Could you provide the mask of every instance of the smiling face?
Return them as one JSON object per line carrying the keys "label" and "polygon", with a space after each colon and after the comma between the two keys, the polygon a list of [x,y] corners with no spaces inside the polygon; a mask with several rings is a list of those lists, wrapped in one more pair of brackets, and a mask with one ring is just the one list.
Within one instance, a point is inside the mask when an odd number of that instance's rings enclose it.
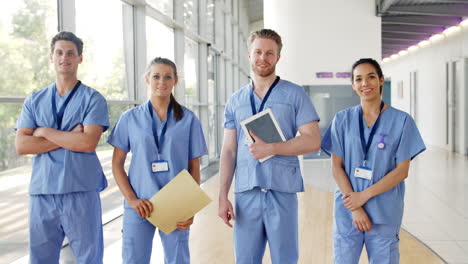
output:
{"label": "smiling face", "polygon": [[251,66],[252,71],[257,75],[262,77],[266,77],[275,74],[275,67],[280,58],[279,52],[279,48],[275,41],[271,39],[261,38],[257,38],[250,44],[249,55],[249,59]]}
{"label": "smiling face", "polygon": [[66,75],[77,75],[78,66],[82,61],[82,55],[78,55],[78,51],[76,45],[71,41],[63,40],[59,40],[55,42],[53,51],[49,58],[54,65],[54,67],[57,74]]}
{"label": "smiling face", "polygon": [[358,95],[362,100],[370,101],[380,99],[381,95],[381,87],[385,81],[383,76],[379,78],[377,71],[374,66],[368,63],[364,63],[358,65],[353,71],[353,81],[352,85],[353,89]]}
{"label": "smiling face", "polygon": [[146,80],[147,84],[151,87],[151,96],[164,97],[170,97],[174,86],[177,84],[178,80],[177,76],[176,76],[173,68],[169,65],[156,63],[156,64],[151,65],[149,73],[146,76]]}

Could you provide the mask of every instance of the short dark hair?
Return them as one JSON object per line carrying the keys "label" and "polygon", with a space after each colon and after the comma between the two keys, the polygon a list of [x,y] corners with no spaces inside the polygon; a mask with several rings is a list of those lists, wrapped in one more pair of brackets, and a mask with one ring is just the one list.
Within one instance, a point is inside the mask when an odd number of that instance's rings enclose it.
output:
{"label": "short dark hair", "polygon": [[[356,67],[362,64],[367,64],[365,63],[372,65],[375,69],[379,78],[379,79],[383,77],[383,72],[379,63],[375,60],[371,58],[362,58],[357,61],[353,63],[351,73],[351,80],[353,83],[354,79],[354,71]],[[380,86],[380,93],[382,93],[383,86],[384,85]]]}
{"label": "short dark hair", "polygon": [[51,47],[51,53],[55,52],[54,51],[54,46],[57,41],[62,40],[70,41],[74,43],[77,49],[79,57],[80,56],[82,55],[83,47],[83,41],[74,34],[74,33],[66,31],[62,31],[58,33],[52,38],[52,39],[50,47]]}
{"label": "short dark hair", "polygon": [[276,43],[278,47],[278,55],[282,54],[281,53],[282,47],[283,46],[281,37],[278,33],[271,29],[260,29],[262,30],[258,30],[251,33],[248,40],[248,44],[249,50],[251,45],[256,38],[270,39],[276,42]]}

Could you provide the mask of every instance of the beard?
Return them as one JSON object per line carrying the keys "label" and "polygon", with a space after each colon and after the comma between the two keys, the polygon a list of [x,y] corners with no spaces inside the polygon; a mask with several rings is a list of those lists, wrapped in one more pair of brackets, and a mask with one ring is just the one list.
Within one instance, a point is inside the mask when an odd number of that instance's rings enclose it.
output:
{"label": "beard", "polygon": [[275,69],[276,65],[274,65],[271,67],[264,69],[260,69],[258,68],[254,65],[252,65],[252,71],[257,75],[261,77],[267,77],[275,73]]}

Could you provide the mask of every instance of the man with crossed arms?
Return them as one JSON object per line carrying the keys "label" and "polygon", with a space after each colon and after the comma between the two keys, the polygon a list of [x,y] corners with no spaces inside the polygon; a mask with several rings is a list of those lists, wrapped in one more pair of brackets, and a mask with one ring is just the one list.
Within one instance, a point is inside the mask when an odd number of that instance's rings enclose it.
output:
{"label": "man with crossed arms", "polygon": [[34,154],[30,190],[29,227],[30,239],[30,263],[59,263],[60,250],[65,236],[67,236],[77,263],[100,264],[103,258],[103,241],[100,198],[98,193],[108,185],[95,150],[101,135],[109,126],[107,103],[103,96],[95,90],[81,83],[77,78],[78,67],[82,60],[83,41],[70,32],[60,32],[52,39],[50,58],[56,73],[56,81],[46,88],[34,92],[26,99],[16,125],[16,150],[19,155]]}

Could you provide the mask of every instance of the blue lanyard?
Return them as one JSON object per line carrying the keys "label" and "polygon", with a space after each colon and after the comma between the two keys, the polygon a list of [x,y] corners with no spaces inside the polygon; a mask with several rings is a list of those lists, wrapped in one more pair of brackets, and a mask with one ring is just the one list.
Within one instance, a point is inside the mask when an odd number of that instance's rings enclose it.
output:
{"label": "blue lanyard", "polygon": [[[271,86],[270,87],[262,101],[259,109],[258,112],[260,112],[263,110],[264,106],[270,95],[272,90],[276,86],[280,79],[280,78],[278,75],[275,80]],[[254,87],[253,82],[252,84],[252,89],[250,95],[250,104],[251,102],[252,115],[258,114],[257,113],[255,106],[254,91],[253,93]]]}
{"label": "blue lanyard", "polygon": [[78,81],[78,82],[74,87],[62,105],[58,113],[57,110],[55,98],[56,90],[56,84],[54,84],[54,86],[52,90],[52,94],[51,98],[52,102],[51,101],[52,107],[52,111],[54,119],[55,124],[57,124],[58,131],[59,130],[61,130],[61,127],[64,114],[66,108],[69,102],[75,93],[78,89],[78,88],[81,84],[81,81]]}
{"label": "blue lanyard", "polygon": [[363,119],[362,106],[359,107],[359,126],[361,143],[364,155],[364,158],[363,165],[365,168],[367,159],[368,153],[368,151],[379,123],[382,110],[384,106],[384,102],[382,100],[381,102],[379,115],[373,126],[371,131],[369,135],[369,138],[367,144],[365,142],[364,132],[363,123]]}
{"label": "blue lanyard", "polygon": [[167,129],[167,124],[168,124],[172,108],[172,100],[171,100],[168,106],[167,114],[165,123],[164,123],[160,137],[159,139],[158,137],[157,130],[155,122],[153,119],[153,107],[150,100],[148,103],[148,107],[151,118],[152,126],[152,130],[154,138],[158,153],[159,154],[161,153],[161,149],[164,141],[164,137]]}

